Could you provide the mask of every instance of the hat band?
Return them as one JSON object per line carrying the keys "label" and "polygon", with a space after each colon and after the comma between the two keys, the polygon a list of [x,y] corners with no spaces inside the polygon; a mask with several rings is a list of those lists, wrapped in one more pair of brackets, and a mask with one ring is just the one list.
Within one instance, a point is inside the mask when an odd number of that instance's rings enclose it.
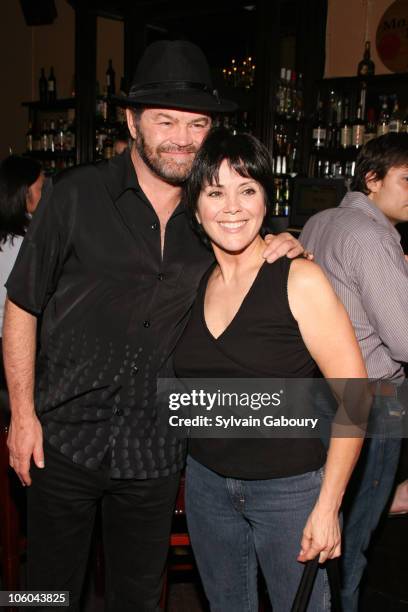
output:
{"label": "hat band", "polygon": [[154,82],[145,84],[140,89],[137,85],[130,88],[129,97],[146,94],[150,93],[155,90],[165,90],[184,91],[193,89],[208,93],[216,98],[217,102],[220,103],[220,102],[217,90],[213,89],[202,83],[183,81],[170,81],[166,82]]}

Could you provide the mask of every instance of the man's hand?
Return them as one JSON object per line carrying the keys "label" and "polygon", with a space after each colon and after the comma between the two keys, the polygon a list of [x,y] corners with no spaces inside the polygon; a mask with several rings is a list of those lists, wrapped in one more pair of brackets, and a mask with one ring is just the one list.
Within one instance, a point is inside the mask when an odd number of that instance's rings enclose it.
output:
{"label": "man's hand", "polygon": [[293,258],[302,255],[306,258],[312,260],[313,258],[313,254],[305,251],[301,243],[288,232],[284,232],[277,235],[269,234],[265,236],[264,240],[266,247],[263,256],[267,261],[268,263],[272,263],[281,257],[286,256],[289,258]]}
{"label": "man's hand", "polygon": [[9,450],[9,459],[10,465],[15,471],[23,486],[31,486],[30,468],[31,456],[37,467],[44,468],[43,438],[43,434],[41,425],[33,409],[32,414],[22,417],[13,416],[10,425],[7,443]]}

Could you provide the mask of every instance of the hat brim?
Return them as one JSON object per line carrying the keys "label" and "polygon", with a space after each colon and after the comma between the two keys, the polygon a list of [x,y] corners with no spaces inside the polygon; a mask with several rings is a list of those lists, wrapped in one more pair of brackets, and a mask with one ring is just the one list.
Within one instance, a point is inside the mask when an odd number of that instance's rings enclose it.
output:
{"label": "hat brim", "polygon": [[163,108],[169,108],[216,113],[234,112],[239,107],[235,102],[219,98],[207,92],[191,90],[176,91],[162,90],[136,95],[136,94],[129,97],[121,96],[112,96],[110,100],[120,106],[129,107],[152,106]]}

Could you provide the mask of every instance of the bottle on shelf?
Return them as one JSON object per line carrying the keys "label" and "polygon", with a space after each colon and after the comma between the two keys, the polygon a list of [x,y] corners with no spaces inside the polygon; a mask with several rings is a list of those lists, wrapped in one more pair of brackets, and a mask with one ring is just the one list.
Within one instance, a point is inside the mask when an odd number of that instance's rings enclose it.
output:
{"label": "bottle on shelf", "polygon": [[363,112],[361,104],[357,107],[357,114],[352,127],[352,146],[357,149],[359,149],[364,145],[365,125],[363,118]]}
{"label": "bottle on shelf", "polygon": [[26,133],[26,151],[31,153],[34,149],[33,148],[33,137],[32,122],[30,121],[28,125],[28,129]]}
{"label": "bottle on shelf", "polygon": [[395,94],[394,101],[393,110],[390,117],[388,128],[388,132],[403,132],[404,118],[399,108],[398,98]]}
{"label": "bottle on shelf", "polygon": [[109,59],[107,71],[106,69],[106,91],[108,96],[110,95],[114,95],[116,90],[115,83],[115,72],[113,68],[112,61],[112,59]]}
{"label": "bottle on shelf", "polygon": [[286,99],[286,69],[283,67],[281,67],[280,78],[278,84],[276,96],[276,110],[278,113],[283,115],[285,111]]}
{"label": "bottle on shelf", "polygon": [[337,104],[335,90],[331,90],[329,99],[328,108],[326,143],[327,148],[334,149],[338,148],[339,143],[338,140],[337,115]]}
{"label": "bottle on shelf", "polygon": [[377,128],[375,118],[375,112],[374,108],[369,108],[367,112],[367,122],[364,137],[364,144],[365,144],[377,136]]}
{"label": "bottle on shelf", "polygon": [[47,135],[47,139],[48,143],[47,146],[47,150],[54,153],[55,151],[55,144],[57,140],[57,133],[55,129],[55,122],[56,121],[52,120],[50,122],[50,126]]}
{"label": "bottle on shelf", "polygon": [[105,159],[109,159],[113,157],[113,145],[112,130],[108,128],[103,144],[103,158]]}
{"label": "bottle on shelf", "polygon": [[388,109],[387,96],[383,95],[384,96],[380,96],[380,100],[382,100],[381,105],[381,109],[378,121],[377,130],[377,136],[379,136],[387,134],[389,130],[389,113]]}
{"label": "bottle on shelf", "polygon": [[41,104],[45,104],[47,103],[48,95],[48,84],[47,79],[45,75],[45,69],[41,67],[41,71],[39,80],[38,85],[39,83],[39,96],[40,102]]}
{"label": "bottle on shelf", "polygon": [[344,107],[343,120],[341,125],[340,138],[340,146],[344,149],[349,148],[352,144],[352,126],[349,119],[349,100],[346,98],[344,101]]}
{"label": "bottle on shelf", "polygon": [[54,69],[55,68],[51,67],[50,72],[47,83],[47,101],[50,105],[51,104],[55,103],[57,97],[56,78],[54,73]]}
{"label": "bottle on shelf", "polygon": [[323,117],[323,104],[321,100],[319,100],[314,123],[313,122],[312,135],[313,149],[317,151],[326,146],[326,128]]}
{"label": "bottle on shelf", "polygon": [[304,108],[304,104],[303,81],[303,77],[302,73],[299,73],[297,79],[295,89],[295,115],[297,120],[299,121],[303,118]]}
{"label": "bottle on shelf", "polygon": [[66,151],[65,140],[64,120],[60,117],[58,121],[58,127],[56,132],[55,143],[55,150],[58,151]]}
{"label": "bottle on shelf", "polygon": [[367,76],[374,75],[375,71],[375,65],[371,58],[371,54],[370,41],[366,41],[364,50],[363,59],[359,62],[357,70],[357,76]]}
{"label": "bottle on shelf", "polygon": [[44,121],[42,126],[41,137],[41,150],[43,151],[47,151],[48,149],[48,126],[47,121]]}

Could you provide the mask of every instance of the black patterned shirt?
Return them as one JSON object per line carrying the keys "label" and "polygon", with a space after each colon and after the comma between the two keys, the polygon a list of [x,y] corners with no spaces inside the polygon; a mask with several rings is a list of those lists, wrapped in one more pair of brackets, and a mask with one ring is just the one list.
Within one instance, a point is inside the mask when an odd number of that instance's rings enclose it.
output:
{"label": "black patterned shirt", "polygon": [[96,470],[106,455],[110,454],[111,476],[115,478],[154,478],[168,475],[180,469],[184,459],[183,443],[169,432],[167,415],[160,413],[155,402],[157,375],[172,376],[171,353],[184,328],[200,279],[212,261],[212,255],[200,242],[191,229],[182,203],[177,208],[167,223],[163,256],[161,252],[159,219],[140,187],[129,152],[107,162],[75,168],[61,174],[47,187],[25,238],[15,265],[6,285],[9,299],[39,318],[39,345],[36,367],[36,408],[48,442],[76,463]]}

